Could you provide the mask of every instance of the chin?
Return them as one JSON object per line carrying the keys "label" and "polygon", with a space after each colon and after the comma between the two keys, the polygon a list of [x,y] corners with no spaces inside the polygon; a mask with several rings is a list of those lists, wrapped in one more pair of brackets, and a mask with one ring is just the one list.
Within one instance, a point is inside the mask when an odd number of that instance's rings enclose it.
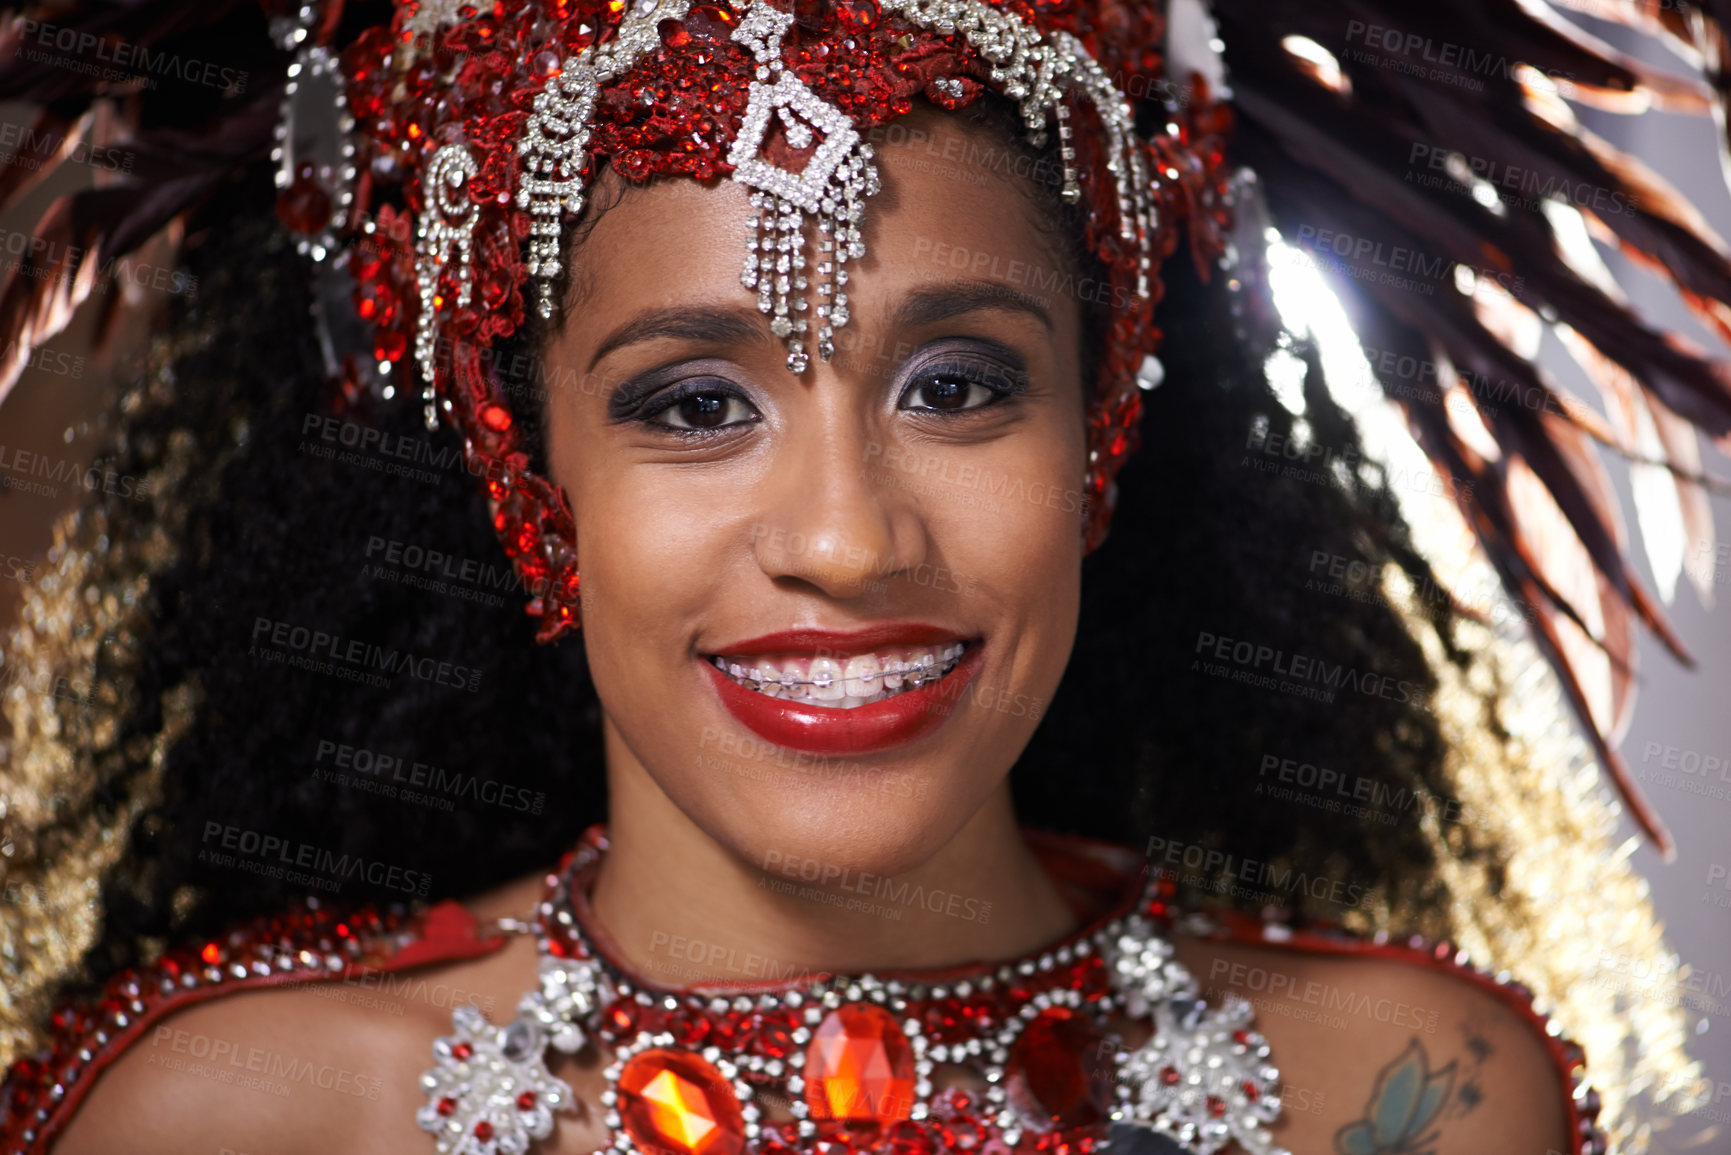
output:
{"label": "chin", "polygon": [[862,875],[899,876],[919,870],[944,848],[977,812],[981,798],[944,797],[945,792],[930,790],[922,797],[896,797],[861,776],[850,782],[812,783],[793,792],[767,782],[741,794],[727,819],[706,831],[742,861],[771,874],[818,885],[834,885]]}
{"label": "chin", "polygon": [[[888,749],[856,753],[821,753],[771,741],[725,707],[717,690],[735,691],[704,664],[695,700],[703,704],[690,732],[700,735],[696,750],[663,758],[646,749],[645,765],[664,793],[706,834],[742,862],[788,877],[788,869],[803,869],[808,883],[864,872],[879,876],[903,875],[920,869],[963,831],[998,790],[1037,722],[1037,717],[1016,717],[995,707],[995,699],[958,693],[928,711],[926,734]],[[987,684],[1006,684],[1008,671],[972,668],[964,658],[950,677],[963,689],[979,674]],[[689,772],[668,774],[669,767],[691,767]],[[659,740],[678,742],[665,731]]]}

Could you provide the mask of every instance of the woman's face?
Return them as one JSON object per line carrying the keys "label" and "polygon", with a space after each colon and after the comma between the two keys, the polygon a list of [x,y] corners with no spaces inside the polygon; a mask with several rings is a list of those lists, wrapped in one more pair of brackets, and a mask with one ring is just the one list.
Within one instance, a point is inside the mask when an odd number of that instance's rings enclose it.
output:
{"label": "woman's face", "polygon": [[[1072,646],[1078,609],[1085,450],[1079,302],[1060,293],[1067,268],[1014,167],[996,140],[933,110],[904,119],[877,143],[883,191],[867,203],[865,260],[848,264],[851,321],[837,332],[837,356],[797,377],[740,276],[750,236],[748,190],[729,180],[710,188],[682,178],[626,190],[576,250],[571,318],[547,351],[549,457],[576,516],[584,641],[607,721],[610,774],[645,776],[702,830],[740,857],[766,867],[797,860],[892,875],[918,867],[945,845],[1000,788],[1054,693]],[[818,304],[815,243],[808,248],[812,309]]]}

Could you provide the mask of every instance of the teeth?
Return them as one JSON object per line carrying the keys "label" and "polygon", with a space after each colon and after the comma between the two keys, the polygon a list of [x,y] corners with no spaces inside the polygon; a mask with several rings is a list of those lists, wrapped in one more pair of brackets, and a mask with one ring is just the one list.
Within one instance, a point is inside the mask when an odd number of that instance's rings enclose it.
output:
{"label": "teeth", "polygon": [[845,689],[849,696],[863,698],[879,693],[883,687],[880,675],[881,665],[879,659],[874,655],[867,654],[850,658],[845,667]]}
{"label": "teeth", "polygon": [[844,684],[844,669],[836,660],[827,658],[820,658],[812,663],[809,675],[813,699],[820,701],[838,701],[849,694]]}
{"label": "teeth", "polygon": [[772,659],[756,659],[746,663],[717,656],[710,659],[715,666],[744,687],[780,699],[818,701],[832,707],[851,708],[874,703],[940,679],[951,671],[966,649],[961,642],[937,647],[909,647],[896,650],[851,656],[845,660],[826,656],[806,658],[791,654],[780,663]]}

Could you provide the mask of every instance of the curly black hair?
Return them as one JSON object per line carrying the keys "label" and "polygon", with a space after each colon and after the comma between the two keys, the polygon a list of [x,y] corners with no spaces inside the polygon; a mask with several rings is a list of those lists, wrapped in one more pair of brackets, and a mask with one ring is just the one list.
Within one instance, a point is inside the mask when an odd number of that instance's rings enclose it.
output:
{"label": "curly black hair", "polygon": [[[549,864],[606,812],[599,706],[578,641],[541,647],[452,434],[427,434],[410,398],[349,411],[336,404],[309,316],[315,297],[305,266],[268,211],[274,191],[263,177],[239,184],[204,212],[184,251],[202,291],[173,305],[148,372],[125,402],[111,468],[143,477],[173,453],[191,456],[178,558],[149,584],[131,695],[104,743],[96,807],[115,808],[144,775],[169,688],[194,679],[202,692],[194,725],[167,749],[161,796],[133,825],[126,853],[102,883],[101,931],[78,981],[89,982],[147,958],[166,941],[215,933],[242,916],[281,907],[308,888],[295,872],[253,873],[218,853],[236,834],[391,868],[346,877],[341,897],[381,901],[470,895]],[[1308,439],[1347,455],[1358,445],[1350,420],[1328,398],[1312,351],[1286,342],[1309,367],[1304,424],[1275,398],[1264,367],[1276,340],[1265,300],[1178,258],[1164,272],[1165,383],[1148,395],[1142,448],[1122,474],[1113,535],[1085,564],[1083,617],[1067,676],[1012,776],[1017,806],[1032,824],[1135,845],[1211,849],[1215,875],[1256,860],[1336,883],[1321,905],[1348,916],[1365,889],[1424,878],[1432,856],[1411,809],[1374,819],[1300,806],[1259,788],[1271,759],[1331,767],[1408,799],[1440,790],[1444,744],[1426,702],[1432,675],[1400,612],[1378,599],[1315,589],[1316,558],[1352,560],[1373,575],[1392,563],[1425,582],[1389,492],[1355,477],[1298,469],[1266,447]],[[1292,693],[1219,665],[1219,639],[1276,650],[1399,692]],[[1238,905],[1316,906],[1313,888],[1224,893]],[[359,661],[309,659],[314,634],[331,650],[358,645]],[[140,505],[98,495],[109,520],[142,517]],[[1018,139],[988,103],[975,120]],[[1075,235],[1073,210],[1050,200],[1052,218]]]}

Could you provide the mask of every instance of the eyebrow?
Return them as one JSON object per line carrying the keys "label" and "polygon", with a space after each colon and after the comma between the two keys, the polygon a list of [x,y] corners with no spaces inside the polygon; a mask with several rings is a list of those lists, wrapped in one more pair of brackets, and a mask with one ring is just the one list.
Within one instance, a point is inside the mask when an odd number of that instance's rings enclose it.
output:
{"label": "eyebrow", "polygon": [[998,281],[986,280],[959,280],[927,286],[912,292],[896,307],[891,320],[892,329],[910,329],[928,326],[981,310],[992,309],[1020,312],[1037,319],[1050,334],[1056,329],[1050,312],[1040,300]]}
{"label": "eyebrow", "polygon": [[606,356],[626,346],[661,339],[670,339],[733,345],[766,343],[770,336],[760,313],[753,307],[743,306],[735,307],[707,306],[679,306],[654,309],[639,314],[617,328],[602,341],[589,363],[590,372]]}
{"label": "eyebrow", "polygon": [[[590,372],[605,356],[630,345],[661,339],[671,339],[729,345],[764,344],[769,338],[765,316],[754,308],[744,305],[736,307],[706,306],[673,306],[644,311],[615,329],[599,345],[589,364]],[[1037,319],[1050,334],[1056,329],[1050,312],[1040,300],[995,280],[960,280],[926,286],[907,294],[891,315],[891,330],[918,329],[989,308],[1022,313]]]}

